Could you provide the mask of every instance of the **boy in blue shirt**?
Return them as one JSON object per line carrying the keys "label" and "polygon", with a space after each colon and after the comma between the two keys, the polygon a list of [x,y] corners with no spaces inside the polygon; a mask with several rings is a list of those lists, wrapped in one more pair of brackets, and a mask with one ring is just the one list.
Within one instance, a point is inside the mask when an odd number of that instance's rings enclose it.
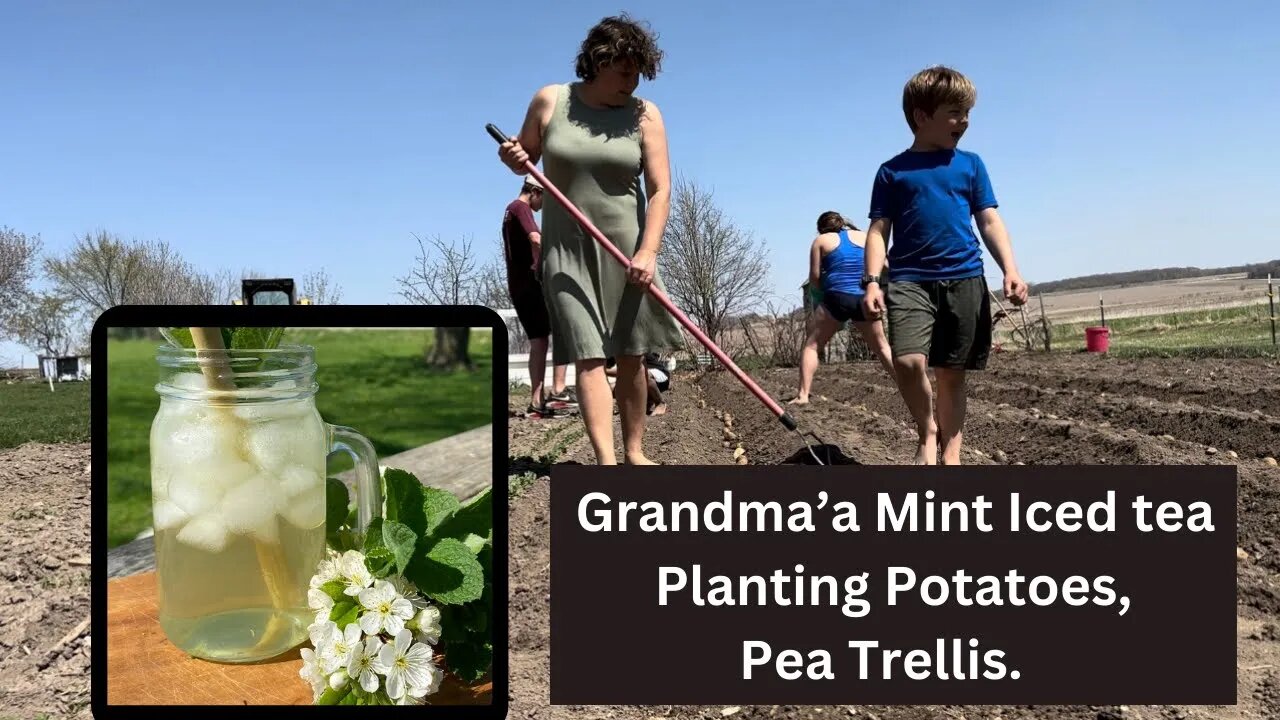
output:
{"label": "boy in blue shirt", "polygon": [[[943,464],[959,464],[965,411],[965,372],[985,368],[991,345],[992,320],[981,251],[971,223],[975,220],[983,241],[1004,273],[1003,294],[1016,306],[1026,303],[1028,288],[1017,270],[1007,232],[997,211],[997,202],[985,167],[978,154],[956,149],[977,96],[973,83],[960,72],[937,65],[915,74],[904,87],[903,112],[915,139],[910,148],[880,165],[873,185],[866,242],[864,313],[868,319],[878,319],[887,311],[889,339],[900,391],[918,427],[919,441],[915,464],[935,464],[940,439]],[[935,419],[928,368],[933,367],[938,387]],[[888,247],[889,277],[881,277]]]}

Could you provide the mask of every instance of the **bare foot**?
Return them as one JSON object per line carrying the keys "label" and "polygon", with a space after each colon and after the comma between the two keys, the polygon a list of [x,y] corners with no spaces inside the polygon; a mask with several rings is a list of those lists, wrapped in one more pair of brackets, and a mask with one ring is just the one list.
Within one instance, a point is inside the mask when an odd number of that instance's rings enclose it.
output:
{"label": "bare foot", "polygon": [[937,434],[936,429],[931,429],[925,436],[920,438],[917,451],[912,464],[919,465],[937,465]]}
{"label": "bare foot", "polygon": [[658,463],[651,461],[642,454],[638,455],[632,455],[628,454],[626,458],[626,464],[631,465],[657,465]]}
{"label": "bare foot", "polygon": [[805,405],[809,404],[809,400],[807,395],[805,396],[798,396],[792,400],[788,401],[788,404],[795,405]]}
{"label": "bare foot", "polygon": [[666,414],[667,410],[667,406],[664,402],[664,404],[656,405],[651,409],[649,414],[653,416],[658,416]]}

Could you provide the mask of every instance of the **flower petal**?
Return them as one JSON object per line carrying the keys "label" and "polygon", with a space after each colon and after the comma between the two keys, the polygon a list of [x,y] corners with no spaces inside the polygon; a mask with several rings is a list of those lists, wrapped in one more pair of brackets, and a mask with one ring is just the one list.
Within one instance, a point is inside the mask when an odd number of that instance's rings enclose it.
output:
{"label": "flower petal", "polygon": [[358,645],[361,638],[361,632],[363,628],[359,627],[357,623],[352,623],[347,625],[344,635],[344,639],[347,645],[354,647],[354,646]]}
{"label": "flower petal", "polygon": [[308,591],[308,606],[312,609],[319,610],[323,608],[332,608],[334,603],[332,598],[326,593],[318,589],[312,589]]}
{"label": "flower petal", "polygon": [[358,622],[359,629],[368,635],[376,635],[380,630],[383,624],[383,617],[375,612],[369,611],[360,616]]}
{"label": "flower petal", "polygon": [[397,635],[404,631],[404,619],[394,614],[388,614],[383,617],[383,628],[390,634]]}
{"label": "flower petal", "polygon": [[397,669],[393,669],[387,676],[386,682],[388,695],[393,699],[399,699],[405,695],[406,685],[404,674]]}
{"label": "flower petal", "polygon": [[391,603],[391,612],[405,620],[413,619],[414,613],[414,609],[412,603],[403,598],[398,598]]}
{"label": "flower petal", "polygon": [[360,674],[360,685],[365,691],[371,693],[377,691],[379,686],[379,676],[370,670],[366,670]]}

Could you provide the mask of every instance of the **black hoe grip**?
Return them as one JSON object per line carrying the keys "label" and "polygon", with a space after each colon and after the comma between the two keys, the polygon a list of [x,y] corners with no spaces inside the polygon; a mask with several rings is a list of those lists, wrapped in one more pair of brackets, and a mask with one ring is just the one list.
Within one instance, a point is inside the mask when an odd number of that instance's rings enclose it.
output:
{"label": "black hoe grip", "polygon": [[499,144],[506,143],[509,139],[493,124],[491,123],[486,125],[486,129],[488,132]]}
{"label": "black hoe grip", "polygon": [[785,413],[779,417],[779,419],[786,429],[792,431],[796,430],[798,426],[795,420],[791,417],[789,413]]}

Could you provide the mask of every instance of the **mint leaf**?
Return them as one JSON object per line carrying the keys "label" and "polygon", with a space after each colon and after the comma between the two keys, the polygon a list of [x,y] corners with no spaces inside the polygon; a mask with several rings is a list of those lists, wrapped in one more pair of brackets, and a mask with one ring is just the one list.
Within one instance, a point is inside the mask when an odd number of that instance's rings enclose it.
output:
{"label": "mint leaf", "polygon": [[344,631],[348,624],[356,621],[360,613],[361,607],[358,603],[350,601],[346,601],[342,603],[336,603],[330,615],[330,619],[337,625],[339,631]]}
{"label": "mint leaf", "polygon": [[319,589],[330,597],[336,603],[344,600],[348,598],[344,592],[346,585],[340,580],[333,580],[322,585]]}
{"label": "mint leaf", "polygon": [[433,537],[436,529],[449,520],[460,507],[457,497],[450,492],[436,488],[428,487],[422,487],[424,500],[423,505],[426,521],[424,536]]}
{"label": "mint leaf", "polygon": [[479,554],[488,541],[486,538],[473,534],[467,534],[465,538],[461,538],[463,542],[473,554]]}
{"label": "mint leaf", "polygon": [[387,492],[387,519],[401,523],[416,533],[424,535],[428,534],[427,518],[424,508],[424,488],[417,478],[403,470],[388,468],[384,475]]}
{"label": "mint leaf", "polygon": [[238,327],[234,328],[224,328],[224,340],[228,330],[231,332],[227,347],[231,349],[275,349],[283,338],[284,328],[280,327]]}
{"label": "mint leaf", "polygon": [[394,557],[395,565],[398,571],[403,574],[413,557],[416,546],[417,534],[406,525],[389,519],[382,527],[382,536],[385,546],[390,550]]}
{"label": "mint leaf", "polygon": [[488,672],[492,662],[492,644],[485,642],[469,642],[458,644],[450,644],[445,647],[444,654],[445,664],[451,672],[465,683],[471,684],[479,680]]}
{"label": "mint leaf", "polygon": [[386,577],[394,567],[395,559],[395,554],[391,548],[387,546],[384,534],[387,521],[382,518],[374,518],[369,527],[361,550],[366,559],[365,566],[377,578]]}
{"label": "mint leaf", "polygon": [[490,487],[474,497],[456,511],[440,528],[436,535],[440,537],[450,537],[465,541],[469,535],[476,535],[483,539],[491,536],[493,523],[492,488]]}
{"label": "mint leaf", "polygon": [[435,542],[425,554],[416,554],[404,573],[407,578],[414,583],[423,594],[442,604],[461,604],[481,598],[484,587],[484,572],[476,557],[464,543],[452,538],[444,538]]}

